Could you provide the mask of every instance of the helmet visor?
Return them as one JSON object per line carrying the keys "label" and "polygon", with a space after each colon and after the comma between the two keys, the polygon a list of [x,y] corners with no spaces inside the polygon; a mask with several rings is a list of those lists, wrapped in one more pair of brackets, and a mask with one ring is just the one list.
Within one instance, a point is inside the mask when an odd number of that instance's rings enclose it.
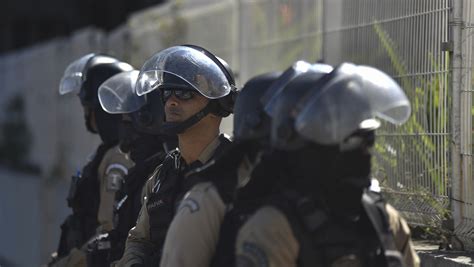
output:
{"label": "helmet visor", "polygon": [[90,59],[96,55],[92,53],[84,56],[80,58],[69,64],[64,73],[61,79],[59,89],[59,93],[62,95],[70,93],[79,93],[80,89],[81,89],[82,83],[83,71],[85,66]]}
{"label": "helmet visor", "polygon": [[310,63],[303,61],[297,61],[289,68],[271,85],[262,98],[261,101],[264,107],[265,112],[272,117],[275,112],[276,103],[279,97],[286,86],[296,77],[304,73],[310,72],[319,78],[320,77],[332,71],[332,67],[328,65],[324,64],[317,64],[311,65]]}
{"label": "helmet visor", "polygon": [[144,64],[140,72],[135,92],[139,95],[144,95],[158,88],[163,88],[173,86],[168,80],[169,77],[179,78],[192,89],[196,90],[201,94],[207,98],[212,99],[222,98],[230,93],[232,87],[224,73],[218,65],[210,58],[203,53],[193,48],[182,46],[174,46],[157,53]]}
{"label": "helmet visor", "polygon": [[135,92],[136,83],[139,73],[138,69],[133,71],[123,72],[115,75],[108,79],[99,87],[98,92],[99,101],[103,109],[107,112],[113,114],[119,114],[135,112],[136,111],[146,104],[146,100],[144,96],[138,96]]}
{"label": "helmet visor", "polygon": [[362,127],[364,122],[373,118],[378,117],[394,124],[403,124],[408,118],[411,111],[408,99],[398,84],[386,74],[374,68],[349,64],[343,64],[334,71],[331,79],[319,90],[311,93],[300,103],[295,111],[296,115],[295,128],[301,135],[310,140],[322,144],[338,144],[354,132]]}
{"label": "helmet visor", "polygon": [[358,66],[357,71],[363,81],[363,89],[371,105],[374,115],[391,123],[399,125],[407,121],[411,113],[411,108],[409,100],[400,86],[389,76],[380,70],[366,66]]}
{"label": "helmet visor", "polygon": [[360,123],[373,117],[371,107],[361,87],[362,82],[358,75],[355,74],[355,65],[343,65],[336,70],[337,74],[320,88],[314,88],[303,99],[304,103],[298,103],[300,109],[295,111],[295,128],[298,133],[306,139],[319,144],[326,145],[333,145],[341,143],[343,140],[359,128]]}

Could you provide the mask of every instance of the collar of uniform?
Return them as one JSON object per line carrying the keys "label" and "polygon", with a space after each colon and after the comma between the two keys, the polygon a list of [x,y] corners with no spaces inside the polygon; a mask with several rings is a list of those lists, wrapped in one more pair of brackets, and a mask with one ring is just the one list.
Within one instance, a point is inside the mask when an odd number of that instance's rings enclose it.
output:
{"label": "collar of uniform", "polygon": [[216,149],[217,149],[221,142],[220,137],[220,135],[219,135],[202,151],[197,160],[201,163],[204,164],[210,160],[214,153]]}

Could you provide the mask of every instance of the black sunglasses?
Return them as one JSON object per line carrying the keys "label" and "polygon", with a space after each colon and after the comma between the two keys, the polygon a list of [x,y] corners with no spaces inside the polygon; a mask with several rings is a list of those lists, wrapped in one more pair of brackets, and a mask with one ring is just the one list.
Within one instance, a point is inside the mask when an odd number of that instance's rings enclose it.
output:
{"label": "black sunglasses", "polygon": [[189,100],[193,98],[195,94],[195,92],[188,90],[164,90],[163,93],[163,101],[165,102],[170,98],[173,93],[177,99],[178,98],[180,100],[185,100],[183,101]]}

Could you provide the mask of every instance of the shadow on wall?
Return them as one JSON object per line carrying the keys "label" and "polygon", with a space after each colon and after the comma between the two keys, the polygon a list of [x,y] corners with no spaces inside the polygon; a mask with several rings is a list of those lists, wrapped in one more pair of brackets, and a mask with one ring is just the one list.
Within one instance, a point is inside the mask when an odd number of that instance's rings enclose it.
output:
{"label": "shadow on wall", "polygon": [[32,142],[32,136],[27,126],[24,111],[25,113],[25,105],[23,97],[18,93],[16,96],[12,97],[5,106],[3,111],[4,113],[4,121],[0,122],[0,164],[12,169],[21,171],[32,174],[39,174],[40,170],[39,166],[33,164],[28,161],[28,157]]}
{"label": "shadow on wall", "polygon": [[11,261],[1,255],[0,256],[0,266],[9,266],[14,267],[18,265],[15,264]]}

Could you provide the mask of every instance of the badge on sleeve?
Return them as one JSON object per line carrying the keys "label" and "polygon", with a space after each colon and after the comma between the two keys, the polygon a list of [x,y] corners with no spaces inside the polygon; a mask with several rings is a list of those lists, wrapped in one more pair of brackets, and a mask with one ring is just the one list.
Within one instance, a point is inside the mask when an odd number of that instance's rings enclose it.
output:
{"label": "badge on sleeve", "polygon": [[116,163],[108,166],[105,173],[106,185],[106,190],[109,192],[113,192],[117,191],[121,188],[124,181],[124,177],[128,174],[128,169],[124,166],[121,164]]}

